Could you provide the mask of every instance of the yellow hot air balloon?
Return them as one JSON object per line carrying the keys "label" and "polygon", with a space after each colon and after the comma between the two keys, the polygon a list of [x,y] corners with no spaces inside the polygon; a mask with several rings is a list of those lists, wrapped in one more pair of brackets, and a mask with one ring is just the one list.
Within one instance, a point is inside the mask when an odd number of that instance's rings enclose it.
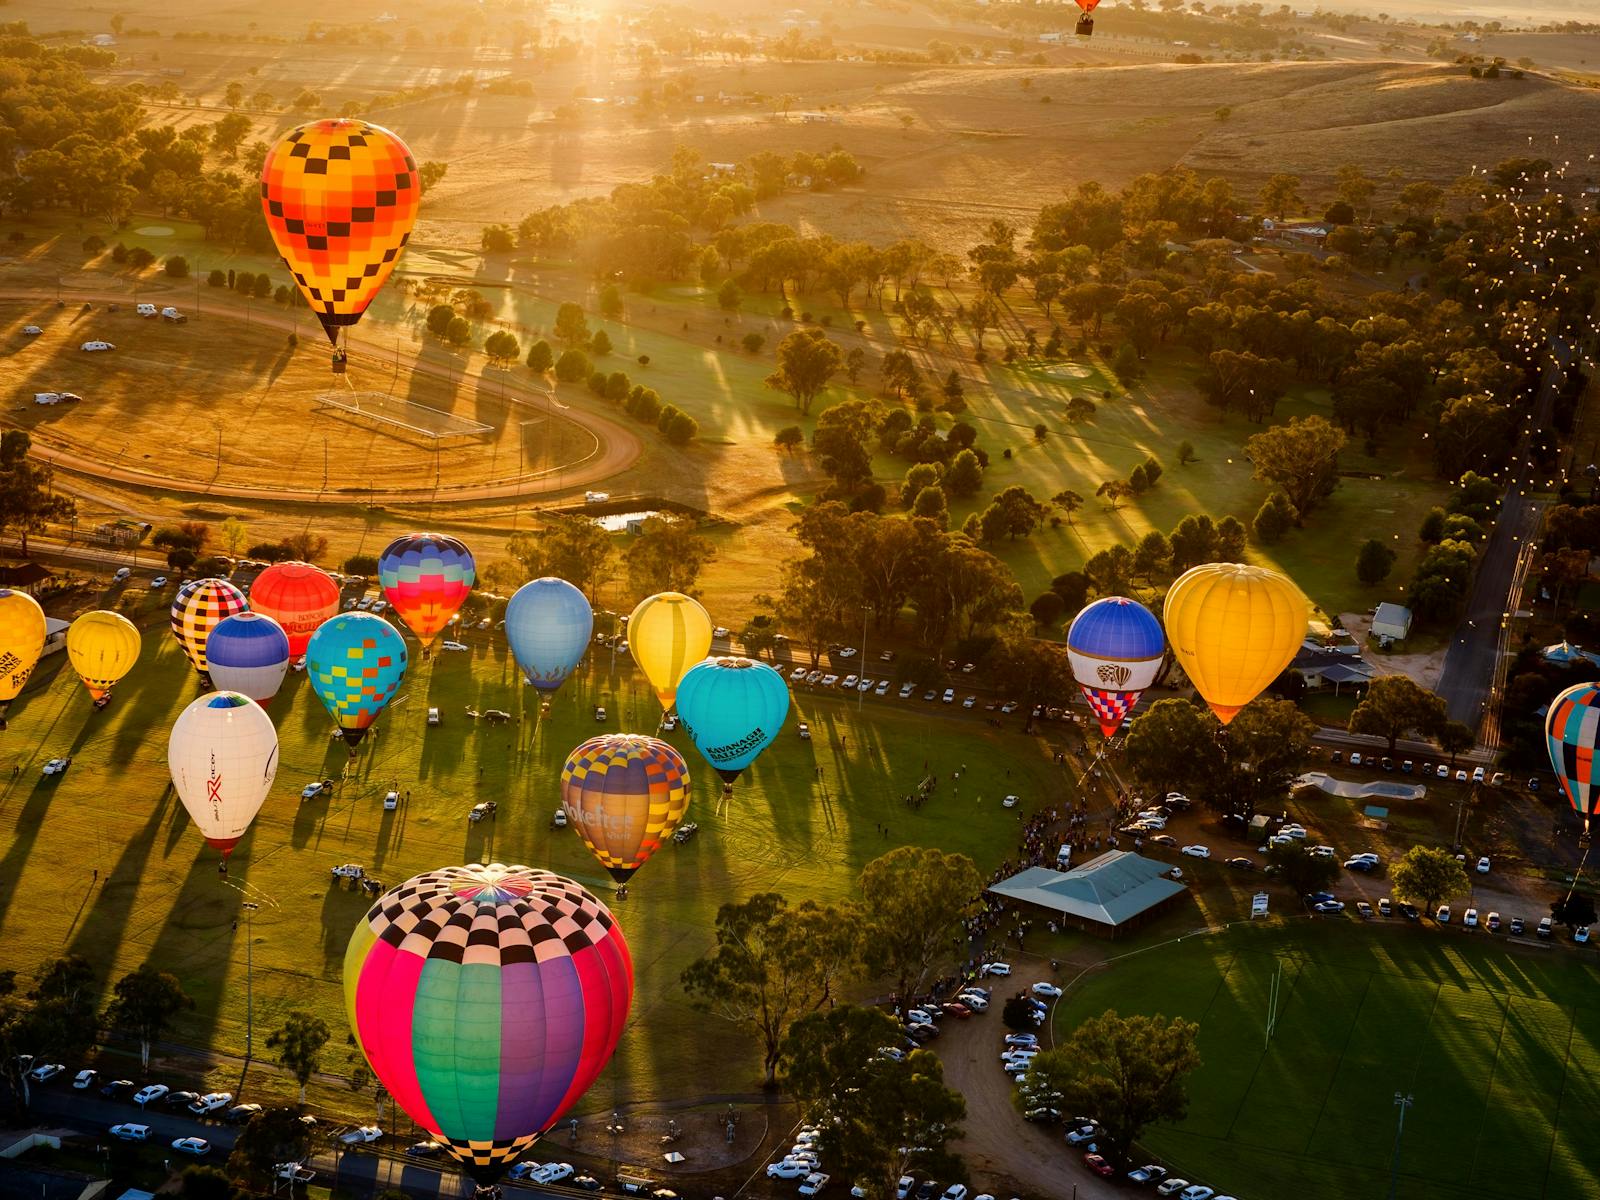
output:
{"label": "yellow hot air balloon", "polygon": [[[45,615],[37,602],[26,593],[8,589],[0,589],[0,712],[20,693],[41,655],[46,635]],[[0,716],[0,730],[5,728],[4,718]]]}
{"label": "yellow hot air balloon", "polygon": [[679,683],[687,672],[709,655],[713,636],[712,622],[704,608],[689,596],[676,592],[664,592],[646,598],[633,610],[628,623],[629,650],[655,690],[664,711],[672,709]]}
{"label": "yellow hot air balloon", "polygon": [[68,629],[66,643],[70,661],[99,707],[104,705],[113,686],[131,670],[140,655],[141,639],[138,630],[129,620],[114,611],[99,610],[86,613],[77,618]]}
{"label": "yellow hot air balloon", "polygon": [[1275,571],[1243,564],[1210,562],[1191,569],[1174,582],[1166,596],[1164,619],[1168,641],[1189,679],[1225,725],[1289,666],[1306,634],[1310,608],[1304,596],[1292,581]]}

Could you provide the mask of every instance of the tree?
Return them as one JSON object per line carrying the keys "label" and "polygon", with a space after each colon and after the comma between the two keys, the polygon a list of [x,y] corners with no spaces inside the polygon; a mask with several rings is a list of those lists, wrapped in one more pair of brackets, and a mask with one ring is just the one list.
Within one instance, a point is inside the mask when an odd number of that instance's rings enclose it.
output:
{"label": "tree", "polygon": [[444,337],[450,323],[457,316],[454,308],[448,304],[437,304],[430,308],[426,317],[425,324],[428,330],[436,336]]}
{"label": "tree", "polygon": [[608,283],[601,289],[598,299],[599,310],[602,316],[614,320],[620,319],[624,313],[624,303],[620,289],[613,283]]}
{"label": "tree", "polygon": [[1306,846],[1296,839],[1290,839],[1288,844],[1269,845],[1266,866],[1274,869],[1279,879],[1296,895],[1304,896],[1325,890],[1338,879],[1342,869],[1337,858],[1327,855],[1312,854]]}
{"label": "tree", "polygon": [[745,334],[741,340],[741,345],[746,352],[753,355],[759,354],[766,340],[762,334],[755,332],[750,332]]}
{"label": "tree", "polygon": [[1355,567],[1357,576],[1360,582],[1369,587],[1381,582],[1389,576],[1396,558],[1396,553],[1388,544],[1373,538],[1364,542],[1358,552]]}
{"label": "tree", "polygon": [[791,454],[803,445],[805,440],[803,432],[799,426],[788,426],[779,430],[775,436],[774,441],[775,446],[789,454]]}
{"label": "tree", "polygon": [[903,846],[868,863],[857,880],[854,916],[862,937],[862,957],[873,974],[890,977],[896,984],[896,1010],[904,1013],[914,995],[922,993],[935,965],[949,957],[951,942],[960,925],[974,911],[983,881],[970,857],[917,846]]}
{"label": "tree", "polygon": [[328,541],[326,537],[307,530],[300,530],[286,536],[281,543],[290,558],[309,563],[313,563],[325,555],[328,549]]}
{"label": "tree", "polygon": [[1476,744],[1476,733],[1469,725],[1453,720],[1446,720],[1437,730],[1434,736],[1441,750],[1449,756],[1449,765],[1453,768],[1458,754],[1468,751]]}
{"label": "tree", "polygon": [[1295,523],[1295,511],[1286,494],[1280,490],[1274,490],[1265,500],[1252,521],[1252,530],[1258,542],[1271,545],[1281,539]]}
{"label": "tree", "polygon": [[781,341],[777,349],[777,369],[765,379],[766,387],[789,394],[802,414],[809,414],[812,402],[843,364],[841,349],[819,329],[793,331]]}
{"label": "tree", "polygon": [[516,247],[515,231],[503,224],[494,224],[482,228],[480,236],[480,248],[484,254],[512,254]]}
{"label": "tree", "polygon": [[1044,521],[1048,508],[1019,485],[1013,485],[1000,491],[980,517],[986,543],[1004,536],[1013,539],[1030,535]]}
{"label": "tree", "polygon": [[1096,495],[1106,499],[1111,511],[1116,511],[1119,503],[1131,497],[1134,493],[1134,489],[1128,481],[1122,480],[1105,480],[1096,488]]}
{"label": "tree", "polygon": [[851,972],[856,961],[855,929],[842,913],[807,900],[794,909],[777,893],[759,893],[742,902],[724,903],[716,913],[714,949],[685,968],[681,981],[695,1006],[737,1024],[752,1026],[763,1041],[765,1086],[773,1087],[792,1022],[832,1001],[839,983]]}
{"label": "tree", "polygon": [[1200,799],[1212,791],[1224,768],[1223,753],[1216,740],[1217,722],[1212,714],[1183,699],[1170,698],[1157,701],[1134,717],[1126,726],[1124,756],[1129,771],[1142,787],[1157,794],[1172,790]]}
{"label": "tree", "polygon": [[1286,173],[1278,173],[1271,176],[1260,192],[1260,202],[1264,210],[1281,219],[1289,209],[1300,202],[1299,192],[1300,176]]}
{"label": "tree", "polygon": [[880,1053],[880,1047],[897,1043],[901,1034],[895,1020],[879,1010],[845,1004],[828,1012],[815,1012],[796,1022],[783,1046],[784,1084],[810,1114],[824,1114],[818,1152],[841,1178],[857,1182],[873,1200],[891,1200],[897,1179],[914,1166],[931,1177],[950,1178],[957,1161],[944,1148],[949,1141],[959,1138],[966,1107],[962,1095],[944,1084],[940,1059],[928,1050],[913,1050],[900,1062]]}
{"label": "tree", "polygon": [[73,498],[53,493],[53,468],[48,464],[36,464],[30,460],[31,436],[24,430],[6,430],[0,437],[0,536],[13,530],[19,535],[21,552],[25,558],[28,554],[28,535],[45,531],[51,521],[59,522],[70,519],[77,511]]}
{"label": "tree", "polygon": [[266,1046],[277,1052],[279,1062],[288,1069],[298,1082],[300,1103],[304,1105],[306,1088],[311,1078],[318,1070],[321,1052],[331,1035],[328,1025],[320,1018],[299,1010],[289,1013],[283,1026],[267,1037]]}
{"label": "tree", "polygon": [[1127,1163],[1133,1145],[1151,1123],[1182,1121],[1188,1110],[1187,1076],[1201,1064],[1196,1044],[1199,1026],[1183,1019],[1158,1016],[1120,1016],[1112,1009],[1081,1024],[1061,1048],[1041,1052],[1033,1061],[1023,1084],[1027,1089],[1052,1091],[1061,1096],[1063,1109],[1094,1114],[1105,1132],[1102,1150],[1113,1163]]}
{"label": "tree", "polygon": [[611,339],[604,329],[595,331],[590,341],[590,352],[596,357],[608,355],[613,351],[613,345]]}
{"label": "tree", "polygon": [[520,345],[515,335],[507,331],[500,330],[490,334],[485,340],[484,351],[493,363],[506,366],[521,356]]}
{"label": "tree", "polygon": [[674,414],[664,431],[668,441],[675,445],[686,445],[697,436],[699,429],[698,422],[688,414],[680,411]]}
{"label": "tree", "polygon": [[445,340],[455,347],[460,348],[470,343],[472,335],[472,325],[465,316],[454,316],[447,325],[444,334]]}
{"label": "tree", "polygon": [[278,1106],[265,1109],[253,1115],[239,1132],[228,1160],[229,1168],[240,1176],[252,1173],[262,1177],[269,1177],[279,1163],[302,1161],[311,1150],[312,1130],[302,1121],[302,1114],[294,1108]]}
{"label": "tree", "polygon": [[1296,514],[1296,526],[1303,524],[1305,516],[1334,490],[1338,477],[1338,456],[1346,442],[1345,434],[1320,416],[1308,416],[1272,427],[1247,439],[1244,450],[1254,467],[1254,478],[1282,489]]}
{"label": "tree", "polygon": [[554,363],[553,351],[548,341],[541,339],[534,342],[530,348],[526,360],[526,364],[535,374],[542,375],[550,371]]}
{"label": "tree", "polygon": [[717,291],[717,306],[724,311],[730,312],[737,311],[742,303],[743,297],[743,291],[734,280],[730,279],[724,281]]}
{"label": "tree", "polygon": [[217,1168],[195,1164],[187,1166],[180,1176],[179,1196],[184,1200],[235,1200],[239,1193],[225,1172]]}
{"label": "tree", "polygon": [[587,379],[591,373],[590,362],[587,356],[580,350],[573,348],[563,352],[556,362],[554,368],[557,379],[562,382],[573,383]]}
{"label": "tree", "polygon": [[1064,415],[1069,424],[1080,424],[1094,417],[1097,410],[1094,402],[1083,396],[1072,396],[1067,401]]}
{"label": "tree", "polygon": [[248,543],[248,530],[244,523],[234,516],[229,516],[222,521],[220,527],[221,546],[229,556],[236,558],[240,556]]}
{"label": "tree", "polygon": [[235,81],[227,84],[225,89],[224,102],[230,109],[237,109],[244,100],[244,86],[241,82]]}
{"label": "tree", "polygon": [[942,388],[945,410],[952,413],[964,412],[967,406],[965,398],[964,386],[958,371],[952,368],[943,383]]}
{"label": "tree", "polygon": [[1072,515],[1082,506],[1084,499],[1082,495],[1068,489],[1057,493],[1052,499],[1052,503],[1063,511],[1066,515],[1067,525],[1072,526]]}
{"label": "tree", "polygon": [[1084,563],[1083,572],[1101,595],[1112,595],[1124,593],[1129,590],[1135,570],[1133,554],[1124,546],[1115,544],[1095,553]]}
{"label": "tree", "polygon": [[1413,904],[1427,912],[1432,913],[1439,903],[1464,893],[1470,888],[1470,882],[1463,866],[1450,851],[1439,847],[1414,845],[1389,869],[1391,888],[1396,898]]}
{"label": "tree", "polygon": [[597,525],[585,520],[556,520],[538,532],[514,534],[507,545],[508,553],[521,565],[528,578],[552,576],[568,580],[585,593],[592,602],[603,584],[609,577],[615,558],[615,545],[611,535]]}
{"label": "tree", "polygon": [[630,587],[634,594],[642,597],[665,591],[692,593],[696,579],[706,563],[715,558],[715,550],[710,541],[696,532],[687,521],[652,516],[642,523],[638,535],[630,539],[624,556]]}
{"label": "tree", "polygon": [[1037,627],[1042,631],[1046,631],[1057,625],[1065,614],[1066,602],[1059,594],[1053,591],[1045,591],[1035,598],[1029,606],[1029,612]]}
{"label": "tree", "polygon": [[151,1043],[158,1040],[172,1018],[185,1009],[192,1008],[194,1003],[173,975],[157,970],[148,963],[123,976],[114,987],[115,998],[106,1010],[105,1023],[110,1027],[125,1030],[139,1041],[142,1067],[148,1074]]}
{"label": "tree", "polygon": [[951,462],[941,480],[941,486],[948,495],[955,498],[966,498],[976,494],[982,486],[982,468],[975,452],[970,447],[959,452]]}
{"label": "tree", "polygon": [[1152,582],[1169,573],[1172,553],[1169,539],[1158,530],[1150,530],[1141,539],[1133,553],[1132,572]]}
{"label": "tree", "polygon": [[164,262],[163,267],[164,271],[170,278],[179,279],[186,279],[190,273],[190,266],[188,260],[182,256],[174,255],[168,257]]}
{"label": "tree", "polygon": [[586,345],[591,337],[584,312],[578,304],[571,302],[564,302],[559,306],[554,326],[554,332],[557,338],[571,347]]}
{"label": "tree", "polygon": [[949,521],[948,502],[944,491],[940,486],[927,486],[919,491],[913,501],[911,512],[914,517],[932,521],[941,529],[947,529]]}

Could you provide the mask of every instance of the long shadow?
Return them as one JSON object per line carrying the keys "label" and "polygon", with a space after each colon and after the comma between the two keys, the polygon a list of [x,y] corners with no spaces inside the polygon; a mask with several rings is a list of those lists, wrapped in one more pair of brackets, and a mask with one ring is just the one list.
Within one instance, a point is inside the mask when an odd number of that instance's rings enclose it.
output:
{"label": "long shadow", "polygon": [[353,886],[345,880],[331,879],[321,908],[322,950],[324,972],[341,964],[353,929],[371,904],[371,900],[363,893],[358,884]]}
{"label": "long shadow", "polygon": [[236,1003],[227,986],[227,968],[237,936],[232,927],[239,913],[240,893],[248,890],[249,859],[235,859],[226,878],[217,870],[217,851],[200,843],[192,858],[180,851],[172,857],[172,872],[179,877],[178,891],[150,945],[147,960],[178,977],[194,1001],[194,1008],[182,1021],[185,1040],[198,1039],[198,1044],[210,1044],[225,1003]]}

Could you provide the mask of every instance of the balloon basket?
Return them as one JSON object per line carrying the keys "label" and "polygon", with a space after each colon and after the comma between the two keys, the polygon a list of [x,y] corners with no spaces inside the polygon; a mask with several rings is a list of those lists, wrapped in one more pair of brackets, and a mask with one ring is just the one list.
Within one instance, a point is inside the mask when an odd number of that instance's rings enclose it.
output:
{"label": "balloon basket", "polygon": [[1094,23],[1092,18],[1086,15],[1078,19],[1075,30],[1076,36],[1083,37],[1089,37],[1093,35]]}

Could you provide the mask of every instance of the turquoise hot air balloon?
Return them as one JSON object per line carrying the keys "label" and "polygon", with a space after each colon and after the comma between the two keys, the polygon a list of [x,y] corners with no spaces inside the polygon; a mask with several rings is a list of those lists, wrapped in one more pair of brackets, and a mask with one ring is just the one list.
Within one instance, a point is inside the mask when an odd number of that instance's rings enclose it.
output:
{"label": "turquoise hot air balloon", "polygon": [[527,681],[541,691],[554,691],[566,680],[587,651],[593,631],[593,611],[583,593],[567,581],[552,577],[544,577],[525,584],[513,595],[507,605],[504,622],[507,639],[513,654]]}
{"label": "turquoise hot air balloon", "polygon": [[733,782],[773,740],[787,715],[790,701],[789,690],[782,676],[769,666],[741,657],[720,657],[705,660],[689,670],[677,687],[677,710],[700,753],[730,788]]}
{"label": "turquoise hot air balloon", "polygon": [[383,618],[368,613],[352,612],[327,619],[312,634],[306,652],[307,671],[313,689],[338,726],[354,757],[355,749],[382,710],[389,703],[403,679],[407,664],[407,651],[401,634]]}

